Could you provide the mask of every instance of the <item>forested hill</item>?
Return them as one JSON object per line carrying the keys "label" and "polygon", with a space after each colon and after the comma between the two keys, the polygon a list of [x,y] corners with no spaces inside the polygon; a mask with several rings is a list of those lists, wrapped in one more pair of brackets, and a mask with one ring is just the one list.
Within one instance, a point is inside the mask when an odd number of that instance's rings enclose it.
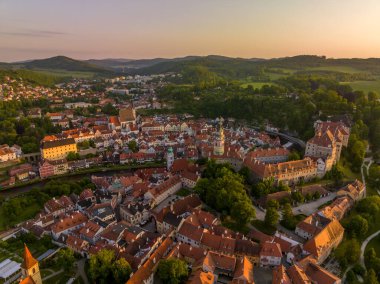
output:
{"label": "forested hill", "polygon": [[[212,55],[203,57],[190,57],[178,58],[170,60],[161,59],[141,60],[129,61],[124,64],[125,68],[129,68],[127,72],[132,73],[150,74],[168,72],[179,72],[190,66],[201,66],[207,68],[211,71],[215,72],[219,75],[234,76],[238,76],[256,74],[259,70],[271,68],[281,68],[295,70],[303,70],[307,68],[326,68],[326,70],[335,69],[337,72],[341,66],[341,72],[356,69],[357,72],[368,72],[374,74],[380,75],[380,59],[376,58],[362,59],[334,59],[323,56],[303,55],[291,57],[268,59],[252,59],[234,58]],[[142,68],[132,68],[132,65],[137,66]]]}
{"label": "forested hill", "polygon": [[111,74],[114,72],[128,74],[153,74],[170,72],[185,73],[198,68],[212,72],[217,76],[226,79],[242,79],[251,76],[260,81],[260,78],[269,73],[284,74],[306,71],[310,72],[325,71],[345,73],[364,73],[374,75],[380,75],[380,59],[376,58],[362,59],[357,58],[349,59],[334,59],[323,56],[305,55],[290,57],[267,59],[251,58],[253,59],[236,58],[214,55],[207,56],[188,56],[180,58],[169,59],[165,58],[143,59],[139,60],[125,59],[77,60],[63,56],[57,56],[51,58],[11,63],[0,63],[0,69],[7,69],[58,70],[88,72],[92,72],[98,74]]}
{"label": "forested hill", "polygon": [[68,57],[62,56],[58,56],[50,58],[30,61],[19,64],[23,67],[27,69],[46,69],[44,70],[52,69],[72,71],[92,72],[99,73],[106,73],[111,71],[99,66],[83,61],[73,59]]}

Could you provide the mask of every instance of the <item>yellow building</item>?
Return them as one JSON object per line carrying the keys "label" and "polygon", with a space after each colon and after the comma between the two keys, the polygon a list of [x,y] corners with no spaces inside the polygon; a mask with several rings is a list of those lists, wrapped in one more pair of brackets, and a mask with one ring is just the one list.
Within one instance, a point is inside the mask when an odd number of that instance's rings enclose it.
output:
{"label": "yellow building", "polygon": [[41,147],[41,155],[43,159],[53,160],[57,160],[66,158],[68,154],[68,153],[72,152],[77,153],[77,146],[75,140],[72,138],[65,138],[67,139],[62,139],[47,141],[43,141]]}
{"label": "yellow building", "polygon": [[24,248],[24,260],[21,266],[22,272],[22,279],[19,284],[42,284],[42,280],[40,272],[39,267],[38,261],[32,256],[25,243]]}

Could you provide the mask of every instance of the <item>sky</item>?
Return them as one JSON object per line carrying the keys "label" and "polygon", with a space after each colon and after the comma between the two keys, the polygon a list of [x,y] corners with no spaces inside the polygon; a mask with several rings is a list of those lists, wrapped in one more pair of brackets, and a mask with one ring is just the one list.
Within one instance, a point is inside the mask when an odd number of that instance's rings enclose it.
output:
{"label": "sky", "polygon": [[336,58],[367,57],[380,57],[380,0],[0,0],[0,62],[8,62],[64,55],[77,59],[104,58],[127,58],[131,59],[165,57],[170,58],[191,55],[220,55],[249,58],[268,58],[290,56],[304,54],[323,55]]}

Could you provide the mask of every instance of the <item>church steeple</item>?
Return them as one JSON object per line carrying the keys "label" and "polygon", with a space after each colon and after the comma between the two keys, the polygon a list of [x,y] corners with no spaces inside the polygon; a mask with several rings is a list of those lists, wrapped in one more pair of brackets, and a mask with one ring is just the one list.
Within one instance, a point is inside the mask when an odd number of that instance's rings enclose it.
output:
{"label": "church steeple", "polygon": [[224,147],[225,139],[223,125],[223,121],[224,121],[222,117],[221,116],[218,120],[217,118],[218,124],[217,130],[215,134],[214,149],[214,155],[216,155],[220,156],[224,154]]}
{"label": "church steeple", "polygon": [[22,271],[22,280],[19,284],[29,283],[42,284],[42,281],[40,272],[38,262],[32,255],[25,243],[24,246],[24,259],[21,265]]}

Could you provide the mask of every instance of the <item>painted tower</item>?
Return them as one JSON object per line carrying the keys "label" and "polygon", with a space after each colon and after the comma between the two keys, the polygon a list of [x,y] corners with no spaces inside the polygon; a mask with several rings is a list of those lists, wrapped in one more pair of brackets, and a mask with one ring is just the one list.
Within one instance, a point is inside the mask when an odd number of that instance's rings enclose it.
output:
{"label": "painted tower", "polygon": [[220,117],[219,120],[218,128],[215,134],[214,146],[213,151],[215,156],[216,155],[220,156],[224,154],[224,146],[225,141],[223,125],[223,121],[224,121],[222,117]]}
{"label": "painted tower", "polygon": [[41,274],[40,273],[38,261],[33,257],[25,243],[24,245],[24,259],[22,265],[21,263],[22,275],[23,280],[19,283],[29,283],[42,284]]}
{"label": "painted tower", "polygon": [[171,168],[174,162],[174,153],[172,147],[169,147],[167,153],[166,158],[167,170],[169,171]]}

